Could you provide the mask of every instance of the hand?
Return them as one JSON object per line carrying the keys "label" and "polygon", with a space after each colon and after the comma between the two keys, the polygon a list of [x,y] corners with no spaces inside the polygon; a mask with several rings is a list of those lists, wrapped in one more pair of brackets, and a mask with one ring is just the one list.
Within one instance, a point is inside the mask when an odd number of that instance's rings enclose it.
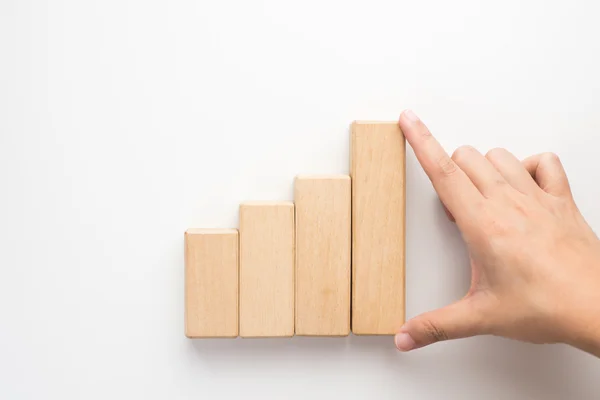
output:
{"label": "hand", "polygon": [[465,297],[453,304],[418,316],[406,322],[395,338],[397,349],[406,351],[422,347],[438,341],[481,335],[496,335],[534,343],[566,343],[600,356],[600,242],[577,208],[572,196],[567,176],[557,156],[547,153],[531,157],[521,162],[505,149],[494,149],[484,156],[472,147],[461,147],[450,157],[414,113],[405,110],[400,117],[399,125],[438,194],[451,220],[455,221],[468,248],[472,273],[471,286]]}

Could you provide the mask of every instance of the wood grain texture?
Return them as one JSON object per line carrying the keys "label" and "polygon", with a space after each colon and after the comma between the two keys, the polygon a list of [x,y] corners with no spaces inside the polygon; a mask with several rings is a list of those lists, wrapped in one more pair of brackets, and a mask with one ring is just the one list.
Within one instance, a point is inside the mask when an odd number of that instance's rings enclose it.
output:
{"label": "wood grain texture", "polygon": [[240,337],[289,337],[294,335],[294,204],[290,202],[253,202],[240,205]]}
{"label": "wood grain texture", "polygon": [[352,332],[358,335],[393,335],[403,325],[405,318],[405,139],[397,123],[353,122],[351,132],[352,221]]}
{"label": "wood grain texture", "polygon": [[213,337],[238,337],[238,231],[234,229],[215,230],[211,229],[191,229],[185,232],[185,335],[190,338]]}
{"label": "wood grain texture", "polygon": [[295,331],[297,335],[318,336],[347,336],[350,331],[350,313],[351,201],[351,181],[349,175],[337,176],[298,176],[295,181],[296,229],[296,296]]}

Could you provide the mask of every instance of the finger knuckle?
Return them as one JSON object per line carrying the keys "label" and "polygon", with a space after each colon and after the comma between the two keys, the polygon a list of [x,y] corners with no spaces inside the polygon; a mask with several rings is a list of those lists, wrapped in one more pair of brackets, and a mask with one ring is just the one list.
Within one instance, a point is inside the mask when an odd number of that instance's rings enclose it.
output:
{"label": "finger knuckle", "polygon": [[463,145],[456,149],[453,154],[452,158],[455,162],[459,162],[468,158],[472,156],[476,151],[472,146],[467,145]]}
{"label": "finger knuckle", "polygon": [[446,155],[444,155],[436,162],[440,175],[446,177],[453,175],[458,171],[458,167],[456,163],[452,159]]}
{"label": "finger knuckle", "polygon": [[427,127],[424,124],[420,123],[419,124],[418,129],[417,131],[419,135],[423,140],[427,140],[433,137],[431,133]]}
{"label": "finger knuckle", "polygon": [[486,158],[490,159],[494,159],[504,155],[508,152],[506,149],[497,147],[499,148],[494,148],[490,150],[486,153]]}
{"label": "finger knuckle", "polygon": [[545,152],[547,153],[543,153],[541,158],[542,160],[554,163],[559,163],[561,162],[559,157],[556,153],[550,152]]}
{"label": "finger knuckle", "polygon": [[422,324],[423,324],[423,330],[426,336],[429,340],[433,342],[437,342],[441,341],[448,340],[448,336],[445,330],[434,323],[430,320],[424,320]]}

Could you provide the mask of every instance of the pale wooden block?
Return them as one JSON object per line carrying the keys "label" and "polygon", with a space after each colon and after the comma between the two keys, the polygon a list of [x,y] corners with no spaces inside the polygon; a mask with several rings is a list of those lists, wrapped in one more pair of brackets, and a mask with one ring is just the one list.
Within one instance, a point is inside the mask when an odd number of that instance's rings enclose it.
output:
{"label": "pale wooden block", "polygon": [[359,335],[393,335],[405,322],[405,138],[396,123],[354,122],[352,126],[351,141],[352,215],[352,332]]}
{"label": "pale wooden block", "polygon": [[215,337],[238,337],[238,331],[238,231],[234,229],[191,229],[185,232],[185,335],[190,338]]}
{"label": "pale wooden block", "polygon": [[351,181],[349,176],[343,175],[334,176],[300,176],[296,178],[295,185],[296,225],[296,296],[295,331],[297,335],[318,336],[347,336],[350,330],[351,214]]}
{"label": "pale wooden block", "polygon": [[294,335],[294,202],[255,202],[240,204],[240,337],[289,337]]}

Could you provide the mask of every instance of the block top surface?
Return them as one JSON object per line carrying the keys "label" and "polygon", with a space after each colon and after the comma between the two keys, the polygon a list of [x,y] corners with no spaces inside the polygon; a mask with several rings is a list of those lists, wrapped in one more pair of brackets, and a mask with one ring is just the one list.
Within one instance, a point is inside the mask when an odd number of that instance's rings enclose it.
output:
{"label": "block top surface", "polygon": [[399,123],[396,121],[377,121],[361,120],[360,120],[353,121],[352,125],[372,125],[381,124],[392,125],[396,125]]}
{"label": "block top surface", "polygon": [[222,228],[224,229],[218,228],[191,228],[185,231],[186,234],[195,235],[217,235],[234,234],[238,234],[238,230],[236,229]]}
{"label": "block top surface", "polygon": [[296,176],[296,180],[339,180],[337,179],[346,180],[350,180],[350,176],[349,175],[339,174],[331,174],[329,175],[298,175]]}
{"label": "block top surface", "polygon": [[240,204],[240,207],[244,207],[265,206],[283,206],[292,207],[294,206],[294,202],[290,201],[245,201]]}

